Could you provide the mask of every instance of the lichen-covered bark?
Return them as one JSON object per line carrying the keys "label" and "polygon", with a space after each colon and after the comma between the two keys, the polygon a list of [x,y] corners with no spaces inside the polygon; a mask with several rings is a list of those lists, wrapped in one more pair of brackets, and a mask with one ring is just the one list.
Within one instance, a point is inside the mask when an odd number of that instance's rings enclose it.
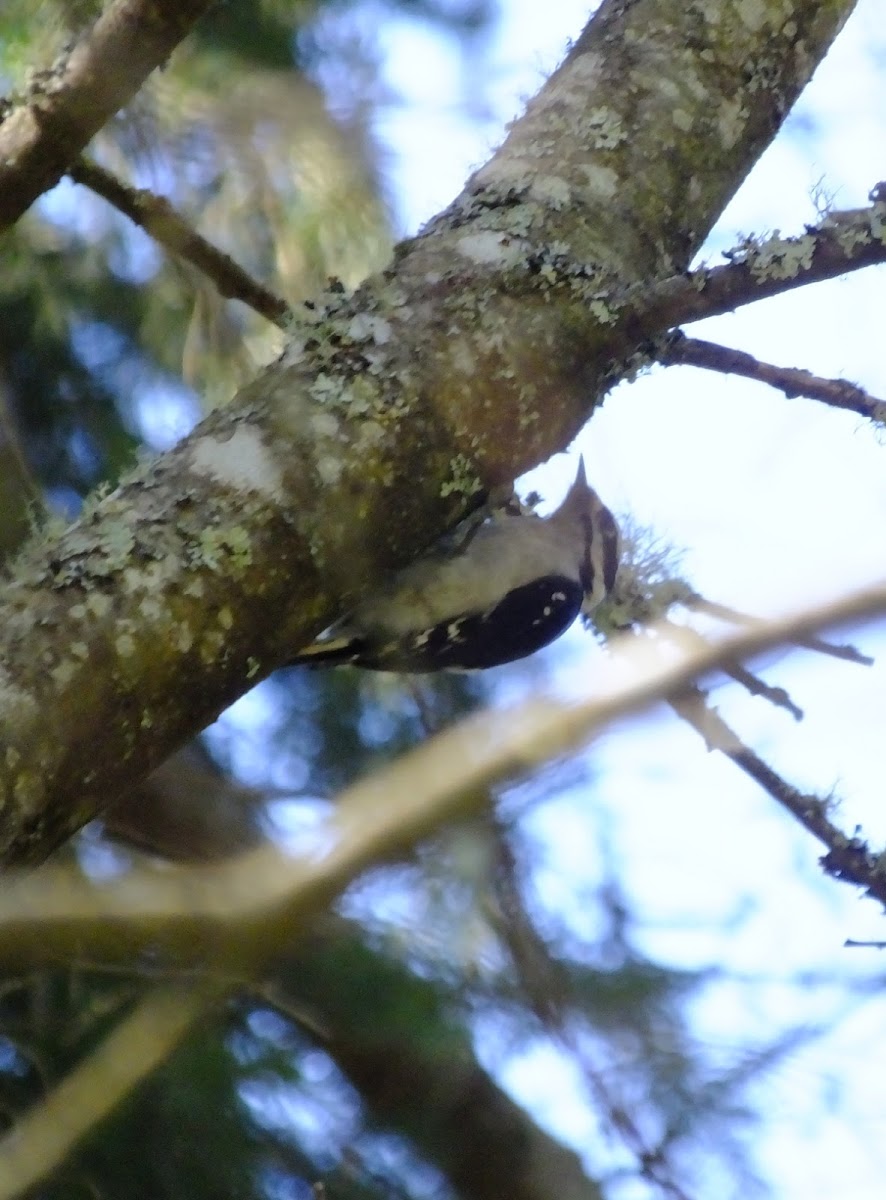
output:
{"label": "lichen-covered bark", "polygon": [[401,247],[391,268],[348,298],[334,290],[298,315],[286,354],[166,457],[138,471],[65,533],[28,549],[1,599],[0,857],[8,861],[37,861],[122,787],[147,771],[368,587],[386,568],[409,559],[469,506],[486,486],[507,480],[568,442],[625,363],[629,349],[616,334],[619,288],[655,281],[684,268],[725,203],[771,137],[853,6],[848,0],[704,0],[608,0],[493,158],[422,235]]}

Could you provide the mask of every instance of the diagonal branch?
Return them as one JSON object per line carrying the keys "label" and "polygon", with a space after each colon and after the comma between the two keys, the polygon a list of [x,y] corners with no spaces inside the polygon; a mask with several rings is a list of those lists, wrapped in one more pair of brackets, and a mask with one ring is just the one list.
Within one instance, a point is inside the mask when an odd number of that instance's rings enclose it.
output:
{"label": "diagonal branch", "polygon": [[85,157],[80,157],[66,172],[73,181],[87,187],[116,207],[176,257],[183,259],[195,267],[214,283],[220,295],[227,299],[238,299],[281,328],[285,328],[291,315],[289,307],[283,299],[273,294],[229,256],[198,233],[173,207],[166,199],[145,189],[137,189],[126,184],[111,172]]}
{"label": "diagonal branch", "polygon": [[14,1200],[48,1176],[64,1161],[73,1148],[147,1076],[167,1059],[177,1045],[203,1017],[211,1004],[225,994],[226,986],[208,976],[192,982],[159,986],[139,1003],[80,1065],[73,1069],[33,1110],[20,1119],[0,1140],[0,1200]]}
{"label": "diagonal branch", "polygon": [[5,118],[0,121],[0,231],[13,224],[41,194],[53,187],[95,134],[132,98],[153,70],[163,64],[199,18],[210,6],[210,0],[114,0],[65,57],[40,74],[21,103],[8,103]]}
{"label": "diagonal branch", "polygon": [[802,369],[782,367],[757,359],[751,354],[702,339],[688,337],[678,331],[669,336],[654,355],[662,365],[689,365],[726,374],[735,374],[767,384],[782,391],[789,399],[801,396],[818,400],[830,406],[855,412],[873,421],[886,425],[886,403],[846,380],[824,378]]}
{"label": "diagonal branch", "polygon": [[789,694],[784,688],[770,685],[739,662],[724,667],[724,673],[734,680],[751,695],[765,699],[774,706],[784,709],[798,721],[803,719],[803,711],[794,703]]}

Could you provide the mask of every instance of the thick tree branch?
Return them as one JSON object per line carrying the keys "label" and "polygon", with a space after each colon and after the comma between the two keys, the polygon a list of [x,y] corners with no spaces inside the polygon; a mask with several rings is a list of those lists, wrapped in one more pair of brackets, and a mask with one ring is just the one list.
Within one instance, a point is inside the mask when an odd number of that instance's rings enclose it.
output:
{"label": "thick tree branch", "polygon": [[68,54],[37,77],[25,99],[9,105],[0,124],[0,232],[15,222],[40,194],[53,187],[95,134],[133,97],[153,70],[163,64],[210,4],[210,0],[113,0]]}
{"label": "thick tree branch", "polygon": [[230,257],[194,230],[166,199],[144,189],[136,189],[126,184],[111,172],[82,156],[66,171],[70,178],[100,195],[144,230],[172,254],[191,264],[212,281],[222,297],[239,300],[279,327],[286,328],[293,315],[285,301],[268,290]]}
{"label": "thick tree branch", "polygon": [[781,367],[758,359],[751,354],[702,339],[687,337],[678,331],[668,337],[655,356],[662,365],[689,365],[726,374],[735,374],[764,383],[783,392],[787,398],[804,397],[818,400],[830,406],[851,411],[881,424],[886,424],[886,403],[846,380],[824,378],[803,369]]}
{"label": "thick tree branch", "polygon": [[[849,0],[797,1],[792,21],[767,8],[751,23],[733,0],[712,0],[718,13],[701,27],[683,0],[605,0],[589,26],[499,149],[450,208],[400,251],[393,268],[347,299],[334,289],[302,312],[285,355],[164,458],[137,471],[62,537],[26,553],[0,602],[4,687],[0,693],[0,862],[37,862],[127,784],[143,775],[396,566],[410,559],[477,501],[486,487],[507,482],[573,437],[630,349],[601,297],[684,270],[723,206],[773,134],[853,6]],[[749,68],[765,45],[765,70],[759,78]]]}

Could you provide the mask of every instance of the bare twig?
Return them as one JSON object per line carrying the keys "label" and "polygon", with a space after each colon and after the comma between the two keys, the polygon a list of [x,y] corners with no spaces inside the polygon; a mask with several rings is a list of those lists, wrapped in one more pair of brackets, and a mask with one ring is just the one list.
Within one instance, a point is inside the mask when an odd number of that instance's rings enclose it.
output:
{"label": "bare twig", "polygon": [[751,695],[758,696],[767,700],[775,706],[785,709],[798,721],[802,720],[803,712],[792,700],[788,692],[783,688],[770,685],[741,664],[733,664],[723,667],[724,673],[747,690]]}
{"label": "bare twig", "polygon": [[153,70],[166,61],[200,16],[210,7],[210,0],[114,0],[64,58],[35,78],[28,95],[20,104],[12,104],[0,126],[0,231],[13,224],[38,196],[55,185],[93,136],[136,93]]}
{"label": "bare twig", "polygon": [[724,373],[735,374],[765,383],[784,392],[789,399],[802,396],[820,401],[830,406],[855,412],[868,419],[882,423],[886,422],[886,402],[874,397],[863,389],[845,380],[823,378],[806,370],[782,367],[762,361],[745,352],[701,339],[688,337],[678,331],[668,337],[655,356],[663,365],[689,365]]}
{"label": "bare twig", "polygon": [[144,189],[137,189],[126,184],[111,172],[82,156],[66,171],[72,180],[91,189],[122,212],[174,255],[188,262],[199,270],[213,282],[221,296],[242,301],[278,327],[285,328],[291,313],[287,303],[255,279],[230,257],[198,233],[164,198]]}

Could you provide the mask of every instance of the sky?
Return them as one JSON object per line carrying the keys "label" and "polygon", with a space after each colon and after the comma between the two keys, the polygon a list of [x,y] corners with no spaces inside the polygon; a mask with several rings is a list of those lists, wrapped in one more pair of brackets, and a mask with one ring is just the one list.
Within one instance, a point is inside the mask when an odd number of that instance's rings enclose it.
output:
{"label": "sky", "polygon": [[[711,1044],[725,1049],[803,1021],[834,1026],[776,1071],[759,1097],[767,1117],[753,1156],[779,1200],[881,1197],[886,1159],[886,1081],[874,1055],[883,1027],[882,1001],[875,994],[848,1005],[841,987],[798,987],[791,979],[804,974],[866,984],[886,965],[874,950],[844,949],[844,938],[885,938],[886,928],[877,908],[846,886],[822,879],[816,845],[730,764],[705,751],[696,735],[660,709],[606,734],[587,754],[594,792],[578,787],[535,811],[531,831],[553,865],[539,873],[538,888],[580,927],[579,897],[590,873],[602,869],[600,821],[640,917],[639,940],[648,953],[674,965],[728,967],[737,979],[710,986],[694,1007],[695,1029]],[[886,541],[886,446],[859,418],[739,380],[690,369],[657,370],[613,393],[578,440],[594,484],[614,509],[629,513],[683,550],[683,572],[709,598],[764,616],[881,577]],[[398,21],[384,34],[384,71],[397,101],[382,113],[376,129],[390,157],[390,179],[402,232],[411,233],[456,195],[468,174],[484,161],[585,21],[586,5],[508,0],[488,44],[477,50],[478,77],[464,105],[464,77],[456,50],[416,21]],[[712,263],[744,234],[795,233],[817,217],[813,196],[822,189],[837,208],[864,205],[870,188],[886,174],[886,27],[882,0],[863,0],[784,128],[728,208],[701,256]],[[839,791],[844,828],[860,825],[874,845],[886,843],[882,784],[883,702],[886,697],[886,629],[852,629],[851,640],[878,660],[870,669],[796,652],[771,661],[763,675],[788,690],[806,714],[802,723],[731,686],[717,687],[712,697],[724,717],[798,786]],[[885,398],[884,321],[886,270],[879,267],[696,325],[691,331],[778,363],[849,378]],[[597,1161],[608,1151],[568,1063],[542,1045],[489,1065],[553,1128]],[[577,629],[553,653],[562,687],[587,678],[597,652]],[[558,500],[575,468],[562,456],[529,480],[545,495]],[[501,684],[505,703],[518,698],[522,684],[509,678]]]}

